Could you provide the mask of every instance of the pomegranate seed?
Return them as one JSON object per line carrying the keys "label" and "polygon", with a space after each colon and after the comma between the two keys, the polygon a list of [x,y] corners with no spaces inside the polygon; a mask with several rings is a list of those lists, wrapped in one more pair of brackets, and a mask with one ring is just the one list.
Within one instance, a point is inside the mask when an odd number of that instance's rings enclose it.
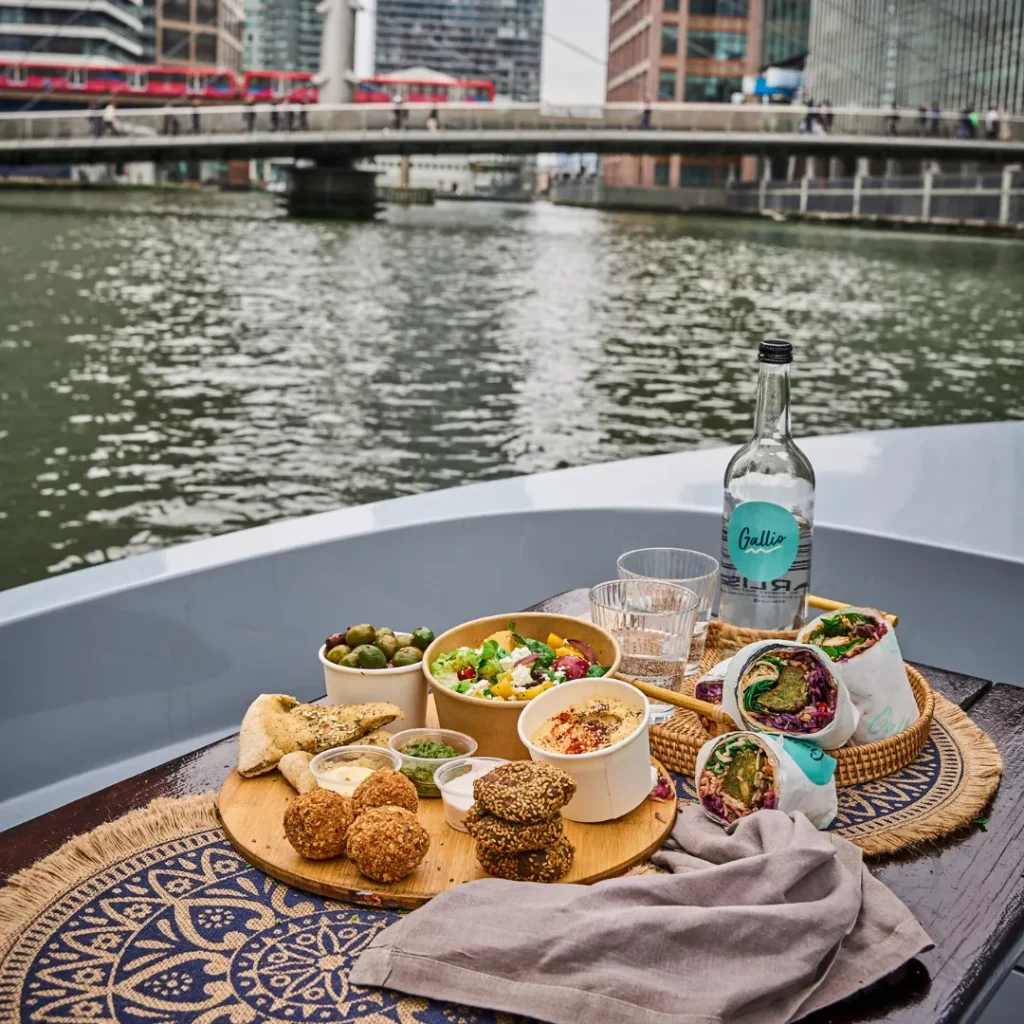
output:
{"label": "pomegranate seed", "polygon": [[468,666],[457,672],[457,678],[460,680],[469,680],[474,678],[476,673],[474,667]]}

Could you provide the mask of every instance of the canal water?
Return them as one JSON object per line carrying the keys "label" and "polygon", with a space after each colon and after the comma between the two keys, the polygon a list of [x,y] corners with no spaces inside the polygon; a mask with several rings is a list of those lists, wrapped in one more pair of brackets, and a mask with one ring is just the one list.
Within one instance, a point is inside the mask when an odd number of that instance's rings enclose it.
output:
{"label": "canal water", "polygon": [[750,426],[757,340],[770,335],[794,340],[794,430],[804,434],[1024,417],[1024,246],[1010,242],[516,205],[456,204],[388,211],[378,223],[355,225],[279,221],[267,196],[57,195],[37,193],[20,205],[5,195],[0,204],[0,588],[171,544],[331,508],[508,475],[743,440]]}

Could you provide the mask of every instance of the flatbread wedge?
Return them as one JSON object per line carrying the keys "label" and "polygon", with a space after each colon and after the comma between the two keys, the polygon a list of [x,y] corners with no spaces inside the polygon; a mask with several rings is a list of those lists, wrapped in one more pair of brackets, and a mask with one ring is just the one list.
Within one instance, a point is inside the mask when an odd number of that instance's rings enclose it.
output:
{"label": "flatbread wedge", "polygon": [[283,756],[278,763],[278,769],[290,785],[300,794],[318,788],[318,784],[309,767],[311,761],[314,755],[306,751],[294,751]]}
{"label": "flatbread wedge", "polygon": [[281,694],[260,694],[248,708],[240,728],[238,772],[245,777],[253,777],[273,770],[284,755],[296,751],[314,753],[353,742],[403,716],[401,708],[386,702],[345,705],[300,704],[294,697]]}

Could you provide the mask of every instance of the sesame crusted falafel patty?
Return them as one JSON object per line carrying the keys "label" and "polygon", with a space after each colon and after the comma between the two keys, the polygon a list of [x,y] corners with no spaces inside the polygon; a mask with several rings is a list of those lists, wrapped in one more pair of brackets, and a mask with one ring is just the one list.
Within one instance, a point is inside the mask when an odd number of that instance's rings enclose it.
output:
{"label": "sesame crusted falafel patty", "polygon": [[565,772],[543,763],[528,761],[513,761],[498,766],[474,782],[473,794],[476,801],[493,814],[508,821],[530,824],[547,822],[570,801],[576,790],[576,781]]}
{"label": "sesame crusted falafel patty", "polygon": [[534,824],[511,822],[497,817],[478,804],[474,804],[463,822],[468,832],[476,839],[478,846],[492,853],[516,853],[544,849],[552,845],[563,833],[562,816],[556,815],[548,821]]}
{"label": "sesame crusted falafel patty", "polygon": [[553,882],[564,876],[572,865],[575,849],[563,835],[547,849],[515,853],[492,853],[477,844],[477,857],[482,867],[491,875],[515,881]]}

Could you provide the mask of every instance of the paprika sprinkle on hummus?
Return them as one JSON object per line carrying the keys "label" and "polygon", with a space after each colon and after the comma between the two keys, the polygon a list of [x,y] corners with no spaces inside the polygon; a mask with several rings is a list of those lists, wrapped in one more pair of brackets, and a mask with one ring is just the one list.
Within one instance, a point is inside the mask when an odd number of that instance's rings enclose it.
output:
{"label": "paprika sprinkle on hummus", "polygon": [[570,706],[544,722],[533,735],[532,743],[542,750],[568,755],[586,754],[615,745],[630,736],[644,723],[644,710],[617,698],[593,697],[585,701]]}

